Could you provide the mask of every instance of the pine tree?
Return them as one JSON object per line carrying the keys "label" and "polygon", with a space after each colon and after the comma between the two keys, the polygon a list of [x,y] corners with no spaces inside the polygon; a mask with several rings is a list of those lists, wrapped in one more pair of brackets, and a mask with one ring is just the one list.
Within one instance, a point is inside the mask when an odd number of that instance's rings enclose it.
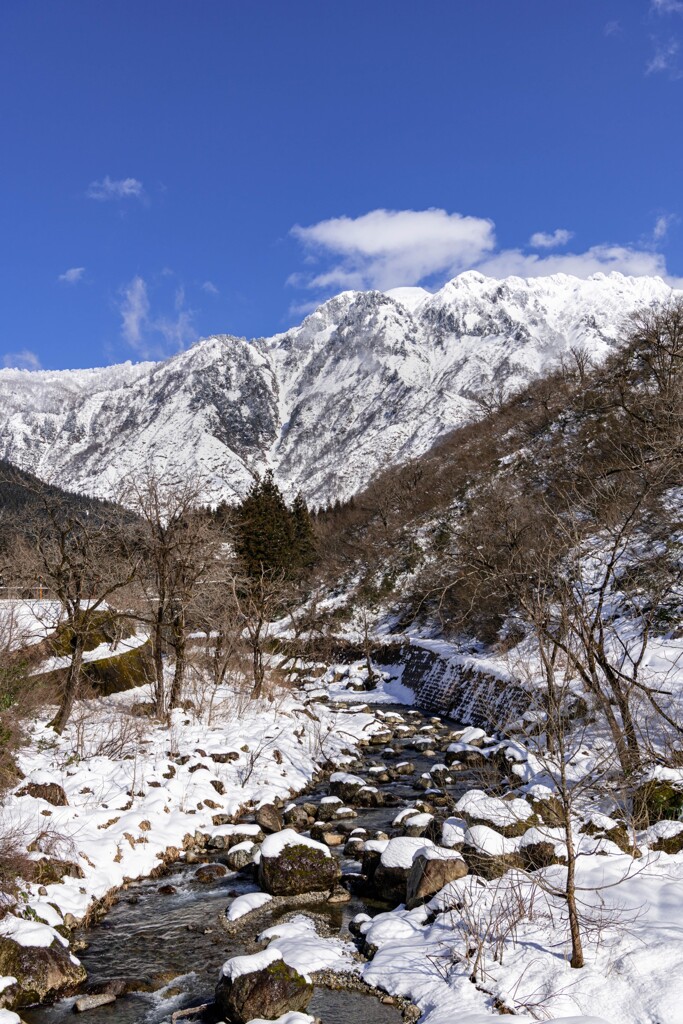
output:
{"label": "pine tree", "polygon": [[236,526],[235,547],[246,573],[253,578],[259,576],[264,572],[271,575],[290,572],[292,565],[293,532],[292,516],[273,477],[272,471],[268,471],[262,479],[257,478],[236,512],[235,520]]}
{"label": "pine tree", "polygon": [[310,515],[302,494],[298,492],[292,504],[291,513],[293,528],[293,560],[297,568],[305,570],[310,568],[314,564],[316,557],[316,549],[315,538]]}
{"label": "pine tree", "polygon": [[235,548],[245,573],[253,579],[265,573],[270,576],[281,576],[290,579],[309,569],[314,564],[316,557],[315,537],[310,515],[303,496],[299,493],[289,509],[270,471],[262,478],[257,478],[234,514],[235,534]]}

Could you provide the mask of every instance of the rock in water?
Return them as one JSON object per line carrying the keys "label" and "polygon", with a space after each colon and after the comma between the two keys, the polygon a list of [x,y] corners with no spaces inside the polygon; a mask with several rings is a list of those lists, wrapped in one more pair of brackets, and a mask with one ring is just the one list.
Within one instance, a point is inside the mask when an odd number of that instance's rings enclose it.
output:
{"label": "rock in water", "polygon": [[262,889],[273,895],[296,895],[311,892],[329,891],[340,880],[341,872],[338,862],[332,857],[328,848],[323,844],[299,835],[293,829],[287,829],[266,838],[262,844],[258,880]]}
{"label": "rock in water", "polygon": [[197,871],[194,876],[197,881],[205,884],[210,883],[226,875],[228,871],[224,865],[215,863],[212,863],[201,866]]}
{"label": "rock in water", "polygon": [[438,847],[428,847],[415,854],[406,885],[406,898],[408,909],[418,905],[424,900],[436,894],[447,884],[468,874],[468,868],[463,858],[454,851]]}
{"label": "rock in water", "polygon": [[255,814],[255,820],[265,834],[270,834],[281,831],[282,827],[282,819],[281,814],[277,807],[270,803],[262,805],[258,808]]}
{"label": "rock in water", "polygon": [[245,1024],[257,1018],[275,1020],[287,1011],[304,1011],[313,995],[313,987],[309,980],[285,963],[279,950],[270,948],[252,955],[236,957],[224,964],[216,990],[216,1001],[219,1011],[235,1024]]}
{"label": "rock in water", "polygon": [[116,1001],[116,997],[112,994],[103,994],[86,995],[78,998],[74,1004],[74,1012],[80,1013],[106,1005]]}
{"label": "rock in water", "polygon": [[78,961],[74,963],[67,949],[57,942],[48,947],[23,946],[10,938],[0,937],[0,975],[16,978],[16,983],[4,989],[0,995],[0,1005],[12,1009],[23,1007],[72,994],[86,980],[86,971]]}

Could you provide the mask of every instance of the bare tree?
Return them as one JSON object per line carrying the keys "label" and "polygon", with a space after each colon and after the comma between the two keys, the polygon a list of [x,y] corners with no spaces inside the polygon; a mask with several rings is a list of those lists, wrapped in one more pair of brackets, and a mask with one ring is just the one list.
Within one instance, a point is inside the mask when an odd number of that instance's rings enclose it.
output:
{"label": "bare tree", "polygon": [[[162,718],[181,701],[187,662],[188,616],[202,586],[209,579],[222,542],[220,533],[207,510],[201,507],[201,481],[178,482],[149,471],[130,481],[122,497],[123,502],[136,515],[136,521],[126,533],[125,544],[129,562],[134,568],[132,595],[135,606],[135,616],[149,626],[152,640],[154,671],[153,689],[156,713]],[[174,660],[173,676],[168,693],[165,680],[164,652],[173,650]]]}
{"label": "bare tree", "polygon": [[68,660],[58,712],[50,725],[60,734],[68,722],[79,687],[84,653],[90,640],[96,633],[101,614],[115,594],[129,585],[137,568],[119,557],[115,540],[120,525],[117,511],[105,505],[86,509],[53,489],[35,488],[35,509],[27,516],[21,533],[12,549],[9,572],[14,583],[30,588],[41,582],[61,607],[61,634],[68,646]]}
{"label": "bare tree", "polygon": [[281,613],[285,597],[288,591],[287,582],[282,574],[263,567],[257,575],[248,575],[237,570],[232,574],[230,583],[233,603],[240,628],[250,650],[253,682],[252,697],[257,700],[263,696],[266,672],[266,657],[273,633],[273,623]]}

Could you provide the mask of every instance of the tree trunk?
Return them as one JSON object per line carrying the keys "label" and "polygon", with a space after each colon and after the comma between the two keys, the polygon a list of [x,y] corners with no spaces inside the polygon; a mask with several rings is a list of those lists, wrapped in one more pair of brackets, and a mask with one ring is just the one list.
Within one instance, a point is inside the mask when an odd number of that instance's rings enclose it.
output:
{"label": "tree trunk", "polygon": [[571,829],[571,816],[567,804],[563,802],[563,821],[567,851],[567,877],[565,893],[568,913],[572,953],[569,966],[576,969],[584,967],[584,957],[581,938],[579,917],[576,899],[576,881],[575,877],[576,865],[576,856]]}
{"label": "tree trunk", "polygon": [[173,645],[175,656],[174,674],[170,692],[169,711],[179,706],[182,696],[184,686],[186,662],[186,647],[185,616],[181,610],[174,619],[173,628]]}
{"label": "tree trunk", "polygon": [[156,614],[153,632],[153,656],[155,677],[154,682],[154,696],[155,712],[158,718],[163,718],[166,712],[165,701],[164,671],[163,660],[163,626],[164,612],[163,607],[160,603]]}
{"label": "tree trunk", "polygon": [[260,645],[253,645],[253,675],[254,683],[251,695],[253,699],[257,699],[261,698],[263,691],[264,672],[262,651]]}
{"label": "tree trunk", "polygon": [[57,733],[61,735],[70,717],[77,692],[80,679],[84,645],[84,638],[76,635],[70,664],[67,670],[67,675],[59,709],[55,717],[50,724]]}

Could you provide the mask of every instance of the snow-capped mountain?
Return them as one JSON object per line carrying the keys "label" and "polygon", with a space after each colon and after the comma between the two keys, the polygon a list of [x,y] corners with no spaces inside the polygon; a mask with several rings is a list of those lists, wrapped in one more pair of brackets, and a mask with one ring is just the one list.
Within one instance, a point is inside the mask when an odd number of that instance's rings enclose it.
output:
{"label": "snow-capped mountain", "polygon": [[481,413],[476,397],[499,388],[513,389],[552,366],[573,346],[583,348],[599,359],[624,336],[627,317],[635,309],[670,299],[672,292],[662,279],[599,274],[584,280],[561,274],[544,278],[495,280],[467,271],[433,294],[416,287],[387,292],[345,292],[327,301],[297,327],[268,339],[247,340],[226,335],[210,337],[161,363],[125,364],[87,371],[0,371],[0,456],[62,487],[114,498],[124,477],[150,464],[179,477],[205,478],[207,498],[233,500],[247,489],[255,472],[271,467],[286,492],[301,490],[313,504],[351,496],[381,467],[425,452],[441,434]]}

